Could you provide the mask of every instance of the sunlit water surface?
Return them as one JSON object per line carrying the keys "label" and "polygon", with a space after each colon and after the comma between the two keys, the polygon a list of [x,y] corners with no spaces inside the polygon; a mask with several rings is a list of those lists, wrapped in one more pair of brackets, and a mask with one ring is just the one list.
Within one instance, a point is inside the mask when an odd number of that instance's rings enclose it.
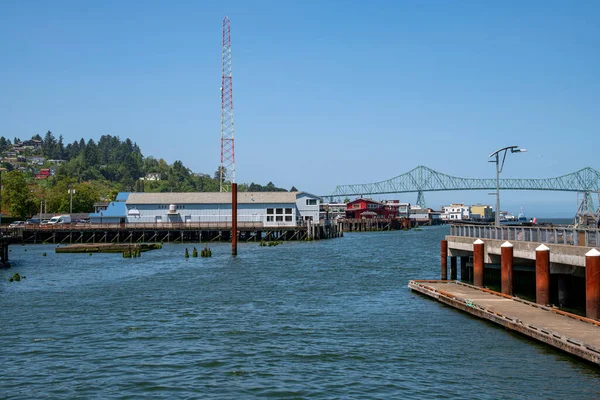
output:
{"label": "sunlit water surface", "polygon": [[[138,259],[124,259],[117,254],[55,254],[51,245],[11,246],[12,269],[0,271],[0,398],[245,398],[376,399],[471,398],[475,399],[594,398],[600,396],[600,372],[592,365],[411,292],[407,287],[408,280],[439,277],[439,243],[449,228],[433,227],[421,230],[346,234],[343,238],[313,242],[290,242],[274,247],[260,247],[254,243],[240,245],[238,258],[231,258],[231,244],[212,244],[212,259],[184,258],[185,248],[192,249],[190,244],[165,245],[162,250],[145,253]],[[19,283],[7,281],[16,271],[27,277]]]}

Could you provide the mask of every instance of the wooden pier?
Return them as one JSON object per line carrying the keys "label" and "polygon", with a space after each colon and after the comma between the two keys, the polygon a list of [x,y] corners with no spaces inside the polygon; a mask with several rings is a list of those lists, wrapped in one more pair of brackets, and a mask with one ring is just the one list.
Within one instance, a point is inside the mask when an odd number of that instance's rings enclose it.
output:
{"label": "wooden pier", "polygon": [[[51,243],[56,244],[71,244],[80,243],[84,244],[107,243],[190,243],[232,241],[231,223],[213,223],[209,224],[189,223],[164,223],[162,224],[84,224],[46,225],[33,225],[11,230],[2,227],[4,234],[10,234],[12,242],[39,244]],[[261,224],[243,223],[237,223],[238,242],[282,241],[303,240],[318,240],[338,237],[342,235],[341,225],[333,223],[322,223],[316,224],[308,223],[304,226],[265,226]]]}
{"label": "wooden pier", "polygon": [[412,290],[420,293],[460,310],[510,329],[596,364],[600,366],[600,322],[595,320],[564,312],[557,309],[526,301],[519,298],[470,285],[458,281],[438,280],[433,281],[419,280],[409,281],[408,287]]}

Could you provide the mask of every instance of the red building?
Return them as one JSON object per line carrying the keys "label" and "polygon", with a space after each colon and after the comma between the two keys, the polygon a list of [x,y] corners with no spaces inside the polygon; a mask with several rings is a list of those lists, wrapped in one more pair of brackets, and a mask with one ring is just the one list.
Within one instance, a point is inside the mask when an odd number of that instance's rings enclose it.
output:
{"label": "red building", "polygon": [[397,216],[397,210],[393,207],[388,207],[383,203],[370,199],[359,198],[346,204],[346,218],[364,219],[379,218],[389,219]]}
{"label": "red building", "polygon": [[40,169],[40,171],[35,175],[35,179],[47,179],[49,176],[50,178],[51,173],[50,169]]}

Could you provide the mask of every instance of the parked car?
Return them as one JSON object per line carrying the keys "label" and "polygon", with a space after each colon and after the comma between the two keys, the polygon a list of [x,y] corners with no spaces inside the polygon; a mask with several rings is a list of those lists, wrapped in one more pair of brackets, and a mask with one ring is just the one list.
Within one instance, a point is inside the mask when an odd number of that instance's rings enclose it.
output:
{"label": "parked car", "polygon": [[40,224],[40,219],[38,218],[31,218],[27,220],[26,220],[25,224],[28,225],[33,225]]}
{"label": "parked car", "polygon": [[15,221],[9,224],[9,228],[13,229],[23,227],[25,225],[25,221]]}

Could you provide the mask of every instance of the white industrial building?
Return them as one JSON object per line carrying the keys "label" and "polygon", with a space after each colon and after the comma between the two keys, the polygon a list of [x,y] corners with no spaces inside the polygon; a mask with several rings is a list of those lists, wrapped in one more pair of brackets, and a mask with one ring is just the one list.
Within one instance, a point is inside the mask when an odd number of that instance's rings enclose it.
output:
{"label": "white industrial building", "polygon": [[[142,223],[149,224],[174,223],[231,223],[232,215],[231,201],[232,197],[231,193],[209,192],[169,193],[135,193],[122,194],[121,199],[126,196],[126,200],[112,204],[119,207],[110,207],[104,212],[90,214],[91,223],[116,223],[120,221],[130,224]],[[237,219],[239,223],[251,223],[267,227],[304,225],[303,221],[310,220],[314,222],[319,222],[319,206],[321,201],[319,197],[305,192],[238,192],[238,214]],[[119,210],[121,215],[113,215],[112,209]]]}
{"label": "white industrial building", "polygon": [[470,207],[465,205],[464,203],[454,203],[449,206],[442,206],[441,220],[446,221],[459,220],[470,219]]}

